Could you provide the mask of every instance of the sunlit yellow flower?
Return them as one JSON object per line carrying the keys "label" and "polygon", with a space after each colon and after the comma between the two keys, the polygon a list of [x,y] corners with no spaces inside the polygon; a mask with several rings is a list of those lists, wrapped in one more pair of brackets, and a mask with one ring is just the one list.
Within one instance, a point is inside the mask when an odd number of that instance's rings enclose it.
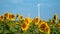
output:
{"label": "sunlit yellow flower", "polygon": [[35,20],[32,20],[32,23],[35,23]]}
{"label": "sunlit yellow flower", "polygon": [[58,19],[58,15],[56,14],[54,14],[54,20],[57,20]]}
{"label": "sunlit yellow flower", "polygon": [[60,28],[60,21],[59,19],[58,28]]}
{"label": "sunlit yellow flower", "polygon": [[25,23],[30,24],[32,20],[30,20],[32,19],[28,17],[26,18],[25,18],[24,22],[27,22]]}
{"label": "sunlit yellow flower", "polygon": [[9,19],[9,13],[7,11],[5,15],[6,19]]}
{"label": "sunlit yellow flower", "polygon": [[46,23],[45,22],[41,22],[41,24],[39,24],[39,30],[42,32],[44,32],[45,26],[46,28]]}
{"label": "sunlit yellow flower", "polygon": [[34,18],[35,25],[38,25],[40,21],[40,18],[36,17],[38,18]]}
{"label": "sunlit yellow flower", "polygon": [[11,21],[15,19],[15,16],[13,14],[9,14],[9,20],[11,20]]}
{"label": "sunlit yellow flower", "polygon": [[24,20],[24,17],[23,16],[18,14],[19,15],[17,15],[20,20]]}
{"label": "sunlit yellow flower", "polygon": [[58,23],[58,28],[60,28],[60,23]]}
{"label": "sunlit yellow flower", "polygon": [[28,29],[29,25],[28,25],[25,23],[23,23],[22,26],[22,30],[25,31]]}
{"label": "sunlit yellow flower", "polygon": [[47,32],[47,34],[50,34],[50,28],[48,26],[45,28],[45,32]]}
{"label": "sunlit yellow flower", "polygon": [[47,32],[47,34],[50,34],[50,29],[47,23],[43,22],[42,21],[40,25],[39,23],[39,28],[40,32]]}
{"label": "sunlit yellow flower", "polygon": [[56,14],[54,14],[54,18],[53,21],[56,25],[56,23],[58,19],[58,15]]}
{"label": "sunlit yellow flower", "polygon": [[4,20],[4,16],[2,14],[0,17],[1,22],[2,21]]}

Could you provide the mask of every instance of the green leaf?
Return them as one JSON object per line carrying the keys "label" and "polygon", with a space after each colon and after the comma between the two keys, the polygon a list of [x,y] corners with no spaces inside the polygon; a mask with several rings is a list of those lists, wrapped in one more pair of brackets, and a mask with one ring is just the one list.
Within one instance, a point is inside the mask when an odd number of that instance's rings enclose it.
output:
{"label": "green leaf", "polygon": [[13,32],[18,31],[12,27],[10,28],[9,28],[11,32]]}

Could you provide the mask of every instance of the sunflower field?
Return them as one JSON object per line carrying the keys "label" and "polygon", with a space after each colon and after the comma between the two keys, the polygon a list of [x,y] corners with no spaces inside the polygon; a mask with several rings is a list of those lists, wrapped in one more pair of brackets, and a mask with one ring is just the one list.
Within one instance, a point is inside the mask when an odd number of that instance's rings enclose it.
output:
{"label": "sunflower field", "polygon": [[4,15],[0,15],[0,34],[60,34],[60,19],[58,19],[58,15],[57,14],[53,14],[55,15],[50,19],[47,21],[40,19],[42,18],[36,17],[32,18],[28,17],[25,18],[25,17],[19,14],[15,15],[11,13],[6,12]]}

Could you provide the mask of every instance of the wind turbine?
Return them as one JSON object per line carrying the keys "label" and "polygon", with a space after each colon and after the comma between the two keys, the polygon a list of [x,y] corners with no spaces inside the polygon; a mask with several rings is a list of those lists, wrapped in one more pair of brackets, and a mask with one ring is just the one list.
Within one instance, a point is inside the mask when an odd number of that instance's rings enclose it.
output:
{"label": "wind turbine", "polygon": [[38,16],[40,19],[40,4],[38,4]]}

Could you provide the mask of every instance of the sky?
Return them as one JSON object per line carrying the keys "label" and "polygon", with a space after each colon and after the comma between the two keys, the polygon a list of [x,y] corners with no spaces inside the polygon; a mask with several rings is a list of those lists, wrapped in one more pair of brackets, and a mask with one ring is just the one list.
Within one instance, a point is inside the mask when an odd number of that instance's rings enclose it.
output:
{"label": "sky", "polygon": [[0,0],[0,15],[5,14],[7,10],[9,13],[12,13],[16,15],[16,14],[20,14],[24,16],[25,17],[27,17],[29,14],[31,18],[33,18],[37,16],[38,16],[38,3],[40,5],[39,8],[40,14],[40,18],[43,20],[47,20],[53,18],[53,16],[56,12],[57,13],[59,18],[60,18],[60,14],[59,16],[60,10],[60,0]]}
{"label": "sky", "polygon": [[58,18],[60,18],[60,0],[39,0],[40,8],[40,16],[43,20],[47,20],[53,18],[53,17],[55,13],[58,14]]}

